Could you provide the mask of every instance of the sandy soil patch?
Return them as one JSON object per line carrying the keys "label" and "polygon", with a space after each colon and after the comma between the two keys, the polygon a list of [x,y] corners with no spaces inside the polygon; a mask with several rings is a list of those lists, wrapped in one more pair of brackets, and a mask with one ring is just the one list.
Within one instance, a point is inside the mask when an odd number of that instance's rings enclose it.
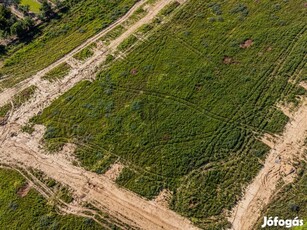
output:
{"label": "sandy soil patch", "polygon": [[[255,228],[254,227],[261,215],[261,211],[268,205],[276,191],[278,182],[282,180],[287,184],[292,182],[296,175],[296,170],[292,163],[297,159],[300,159],[304,153],[305,148],[304,143],[306,138],[307,126],[307,99],[305,98],[298,110],[291,115],[292,119],[286,126],[281,137],[274,138],[274,142],[270,141],[268,143],[272,148],[266,159],[263,167],[257,176],[253,181],[246,189],[242,199],[233,210],[232,214],[229,220],[233,225],[232,229],[237,230],[250,230]],[[268,139],[265,136],[264,140]]]}
{"label": "sandy soil patch", "polygon": [[247,48],[248,48],[253,45],[253,40],[251,39],[247,39],[247,40],[240,44],[240,48],[246,49]]}
{"label": "sandy soil patch", "polygon": [[236,62],[233,58],[228,56],[224,56],[223,61],[223,63],[227,65],[233,64],[237,63]]}
{"label": "sandy soil patch", "polygon": [[[104,62],[108,52],[113,52],[119,44],[136,31],[143,25],[148,23],[155,18],[161,10],[174,0],[161,0],[156,3],[148,10],[148,14],[142,18],[116,39],[110,42],[106,50],[101,50],[95,51],[94,55],[83,63],[72,70],[65,78],[58,81],[52,82],[42,80],[41,76],[60,64],[65,62],[78,52],[93,42],[98,40],[109,31],[129,17],[144,1],[140,1],[130,10],[128,14],[105,30],[95,36],[66,56],[15,87],[4,91],[0,93],[1,103],[6,104],[16,93],[29,85],[36,85],[38,89],[30,100],[14,111],[9,118],[7,125],[0,127],[0,161],[2,163],[26,170],[30,168],[42,171],[45,175],[68,187],[73,191],[73,195],[80,197],[81,202],[87,202],[93,204],[100,209],[116,219],[136,228],[148,230],[183,229],[181,230],[197,229],[189,220],[170,210],[145,199],[128,190],[119,187],[105,175],[100,175],[86,170],[73,164],[70,159],[67,159],[67,155],[71,155],[73,147],[64,147],[61,153],[57,154],[51,154],[46,152],[41,144],[41,139],[44,133],[45,128],[42,126],[36,126],[32,135],[20,131],[21,127],[28,123],[29,119],[51,104],[51,102],[82,80],[94,78],[98,68]],[[77,212],[78,207],[67,209],[65,212]],[[45,190],[49,190],[45,185],[41,185]]]}
{"label": "sandy soil patch", "polygon": [[170,190],[166,189],[163,189],[159,194],[153,201],[157,204],[168,208],[169,204],[170,200],[171,201],[173,194]]}
{"label": "sandy soil patch", "polygon": [[33,186],[29,183],[26,183],[25,185],[20,188],[17,192],[17,195],[21,197],[25,197],[28,193],[32,187]]}
{"label": "sandy soil patch", "polygon": [[109,170],[108,169],[104,175],[109,179],[112,181],[115,181],[117,179],[124,168],[124,165],[120,163],[116,163],[112,165]]}

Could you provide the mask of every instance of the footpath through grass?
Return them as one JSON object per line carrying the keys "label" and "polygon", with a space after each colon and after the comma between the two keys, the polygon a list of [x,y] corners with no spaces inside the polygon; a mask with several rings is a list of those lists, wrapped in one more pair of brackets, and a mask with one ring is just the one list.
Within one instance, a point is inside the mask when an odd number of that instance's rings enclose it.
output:
{"label": "footpath through grass", "polygon": [[303,1],[245,1],[241,3],[234,1],[217,1],[209,3],[202,0],[190,0],[176,15],[170,22],[163,23],[155,34],[139,45],[123,60],[119,60],[100,74],[95,82],[82,82],[58,99],[38,117],[33,120],[47,126],[45,137],[48,147],[52,150],[60,148],[65,142],[75,142],[79,147],[76,153],[79,159],[87,169],[102,173],[115,161],[119,160],[127,166],[116,182],[121,185],[150,199],[157,195],[164,188],[170,189],[175,194],[170,204],[172,209],[187,217],[204,229],[220,229],[227,224],[225,212],[231,209],[240,198],[243,187],[247,185],[258,172],[269,148],[258,140],[263,133],[280,133],[289,119],[274,106],[281,100],[298,103],[296,96],[307,93],[296,84],[302,77],[300,73],[305,64],[307,34],[305,24],[302,19],[307,19]]}
{"label": "footpath through grass", "polygon": [[4,87],[10,87],[24,79],[32,75],[51,64],[81,44],[86,40],[108,26],[126,13],[138,0],[121,0],[107,1],[85,0],[79,1],[73,0],[71,1],[65,1],[67,12],[60,13],[58,19],[53,19],[46,27],[42,26],[41,35],[29,43],[19,47],[19,50],[13,49],[4,59],[4,65],[0,70],[0,76],[10,76],[7,80],[2,81],[0,85]]}

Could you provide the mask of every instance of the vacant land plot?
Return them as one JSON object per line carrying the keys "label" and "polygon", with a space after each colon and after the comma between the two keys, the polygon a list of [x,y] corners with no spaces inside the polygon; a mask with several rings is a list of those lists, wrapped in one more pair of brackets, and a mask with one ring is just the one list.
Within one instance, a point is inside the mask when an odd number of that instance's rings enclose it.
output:
{"label": "vacant land plot", "polygon": [[11,170],[0,169],[0,204],[1,202],[0,211],[0,228],[3,229],[73,229],[71,230],[80,229],[103,229],[99,226],[93,220],[69,215],[62,216],[58,214],[58,211],[33,189],[26,191],[26,182],[21,175]]}
{"label": "vacant land plot", "polygon": [[34,74],[52,63],[72,50],[90,37],[94,35],[99,31],[105,28],[128,11],[137,1],[135,0],[122,0],[108,1],[85,0],[83,1],[65,1],[67,13],[59,13],[59,17],[51,21],[47,26],[42,28],[41,35],[29,44],[25,45],[16,52],[10,53],[4,59],[4,64],[0,71],[0,78],[5,75],[10,77],[0,83],[1,86],[9,87],[22,80]]}
{"label": "vacant land plot", "polygon": [[21,5],[29,5],[30,9],[30,11],[34,12],[35,13],[39,13],[40,11],[41,4],[36,0],[21,0]]}
{"label": "vacant land plot", "polygon": [[[173,191],[173,198],[170,204],[171,208],[189,218],[204,229],[220,229],[227,224],[225,215],[240,198],[242,190],[258,172],[269,148],[258,140],[265,133],[276,134],[281,132],[288,119],[283,113],[276,108],[276,103],[282,101],[298,103],[297,96],[307,93],[296,84],[302,79],[301,72],[305,65],[307,41],[306,25],[302,22],[302,18],[306,18],[306,10],[302,7],[305,1],[256,1],[240,4],[235,1],[210,3],[200,0],[191,0],[176,15],[171,21],[163,24],[154,36],[136,47],[124,60],[120,60],[99,75],[95,82],[82,82],[57,100],[38,117],[33,120],[47,126],[45,137],[50,149],[60,148],[65,142],[75,142],[79,147],[76,153],[79,159],[85,167],[98,173],[102,173],[113,163],[118,160],[126,166],[117,180],[119,184],[152,200],[163,188]],[[225,63],[225,57],[229,57],[233,61]]]}

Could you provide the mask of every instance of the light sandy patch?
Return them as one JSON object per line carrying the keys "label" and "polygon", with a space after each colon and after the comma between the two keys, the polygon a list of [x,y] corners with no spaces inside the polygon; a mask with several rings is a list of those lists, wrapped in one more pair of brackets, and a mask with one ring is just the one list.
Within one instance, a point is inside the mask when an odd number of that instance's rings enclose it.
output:
{"label": "light sandy patch", "polygon": [[71,143],[66,143],[62,148],[57,154],[61,155],[64,158],[71,162],[76,162],[77,160],[74,154],[77,146],[75,144]]}
{"label": "light sandy patch", "polygon": [[[81,202],[88,202],[113,217],[135,228],[152,230],[179,229],[186,230],[193,229],[197,229],[189,220],[170,210],[145,199],[128,190],[119,187],[112,181],[104,175],[100,175],[86,170],[73,164],[64,154],[53,154],[47,153],[42,145],[41,140],[45,130],[44,126],[35,126],[35,132],[31,135],[20,131],[21,127],[28,123],[29,119],[40,112],[45,108],[50,105],[52,101],[74,86],[77,83],[85,79],[93,79],[100,65],[104,62],[106,57],[110,50],[116,50],[117,46],[129,36],[139,29],[142,25],[147,24],[167,5],[173,0],[161,0],[149,9],[148,14],[133,25],[124,33],[110,43],[106,49],[95,52],[93,56],[77,67],[72,69],[68,75],[64,78],[54,82],[42,80],[41,77],[55,67],[71,58],[75,54],[91,43],[96,41],[131,15],[144,1],[140,1],[130,10],[128,14],[108,28],[95,36],[66,56],[30,78],[19,84],[15,88],[8,89],[0,94],[1,99],[0,104],[10,100],[15,94],[30,85],[36,85],[38,89],[30,100],[14,111],[10,116],[6,125],[0,128],[0,162],[24,170],[31,168],[42,171],[46,176],[55,180],[60,183],[69,187],[73,192],[74,197],[78,196]],[[47,186],[37,181],[43,189],[37,188],[41,194],[45,194],[46,197],[52,197],[52,191],[49,191]],[[81,207],[74,207],[66,205],[65,213],[78,213],[83,216],[79,211]]]}
{"label": "light sandy patch", "polygon": [[277,106],[277,108],[281,110],[287,117],[291,118],[293,114],[292,110],[296,109],[295,108],[295,106],[291,104],[290,104],[286,106],[287,105],[282,105],[280,102]]}
{"label": "light sandy patch", "polygon": [[32,184],[30,183],[26,183],[25,185],[20,188],[17,192],[17,195],[23,198],[24,197],[26,196],[32,187]]}
{"label": "light sandy patch", "polygon": [[307,90],[307,81],[304,81],[300,83],[300,87],[301,86]]}
{"label": "light sandy patch", "polygon": [[244,48],[244,49],[248,48],[253,45],[253,40],[251,39],[246,39],[248,40],[244,41],[244,43],[240,44],[240,48]]}
{"label": "light sandy patch", "polygon": [[265,144],[271,148],[274,148],[275,144],[275,141],[276,137],[275,137],[270,134],[267,134],[267,133],[263,135],[260,140]]}
{"label": "light sandy patch", "polygon": [[229,220],[233,225],[232,229],[237,230],[247,230],[254,229],[258,219],[261,217],[261,211],[268,205],[276,191],[278,183],[282,180],[286,183],[291,183],[296,175],[296,170],[293,164],[294,161],[301,158],[304,153],[304,142],[306,138],[307,126],[307,99],[302,100],[302,104],[292,116],[291,122],[287,124],[281,137],[277,139],[273,147],[266,158],[264,166],[260,171],[256,178],[253,181],[246,189],[242,199],[233,210],[232,214]]}
{"label": "light sandy patch", "polygon": [[173,194],[170,190],[166,189],[163,189],[155,199],[153,200],[155,203],[164,207],[169,207],[169,202],[171,201]]}
{"label": "light sandy patch", "polygon": [[113,163],[115,164],[111,165],[110,169],[106,171],[105,176],[112,181],[115,181],[118,177],[124,168],[124,165],[120,163]]}

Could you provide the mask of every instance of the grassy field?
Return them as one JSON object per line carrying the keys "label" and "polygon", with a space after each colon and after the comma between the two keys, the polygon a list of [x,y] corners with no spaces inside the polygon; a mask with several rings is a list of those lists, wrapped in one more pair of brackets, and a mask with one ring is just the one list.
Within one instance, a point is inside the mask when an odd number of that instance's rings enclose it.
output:
{"label": "grassy field", "polygon": [[94,53],[93,49],[96,48],[96,44],[92,44],[82,50],[78,53],[75,56],[74,54],[74,58],[76,58],[78,60],[83,61],[87,59],[93,55]]}
{"label": "grassy field", "polygon": [[40,8],[41,4],[36,0],[21,0],[21,3],[19,4],[24,5],[29,5],[30,7],[30,11],[35,12],[33,13],[38,13],[40,12]]}
{"label": "grassy field", "polygon": [[[31,86],[27,88],[18,93],[13,97],[12,102],[15,108],[21,107],[20,106],[31,98],[35,92],[36,88],[36,86]],[[8,112],[12,109],[11,103],[9,103],[1,107],[0,108],[0,117],[2,117],[6,116]]]}
{"label": "grassy field", "polygon": [[63,63],[53,69],[45,75],[42,78],[46,80],[52,81],[63,78],[64,77],[68,74],[70,70],[70,66],[66,63]]}
{"label": "grassy field", "polygon": [[[219,1],[208,3],[201,0],[191,0],[175,16],[170,22],[163,23],[153,36],[135,47],[125,60],[118,60],[109,68],[101,73],[95,82],[82,82],[58,99],[38,117],[32,120],[47,125],[45,136],[49,149],[58,149],[66,142],[75,142],[79,147],[76,154],[85,167],[98,173],[102,173],[114,162],[118,159],[127,166],[118,179],[117,183],[150,199],[157,195],[164,187],[175,193],[170,205],[172,209],[187,217],[204,229],[220,229],[227,224],[224,211],[231,209],[241,196],[242,188],[247,185],[259,170],[269,148],[258,140],[263,133],[280,133],[289,119],[276,108],[276,103],[282,101],[298,103],[297,96],[307,93],[296,84],[302,79],[301,71],[305,65],[307,33],[302,18],[306,18],[306,9],[302,7],[305,1],[245,1],[239,4],[235,1]],[[134,42],[130,40],[124,48]]]}
{"label": "grassy field", "polygon": [[43,25],[41,29],[41,35],[39,36],[28,44],[19,45],[18,49],[13,47],[3,59],[4,63],[0,70],[0,77],[7,75],[11,77],[1,82],[0,85],[4,87],[9,87],[26,78],[49,65],[69,52],[93,35],[105,28],[120,17],[124,15],[134,4],[138,0],[125,0],[105,1],[87,0],[77,1],[65,1],[67,12],[63,13],[60,13],[58,19],[53,19],[47,26]]}
{"label": "grassy field", "polygon": [[67,215],[63,216],[58,214],[56,208],[51,205],[39,194],[35,190],[31,189],[25,197],[21,197],[18,193],[26,183],[22,176],[16,172],[11,170],[0,169],[0,220],[0,229],[52,229],[69,229],[73,230],[94,229],[103,229],[90,219],[78,217],[71,215]]}

